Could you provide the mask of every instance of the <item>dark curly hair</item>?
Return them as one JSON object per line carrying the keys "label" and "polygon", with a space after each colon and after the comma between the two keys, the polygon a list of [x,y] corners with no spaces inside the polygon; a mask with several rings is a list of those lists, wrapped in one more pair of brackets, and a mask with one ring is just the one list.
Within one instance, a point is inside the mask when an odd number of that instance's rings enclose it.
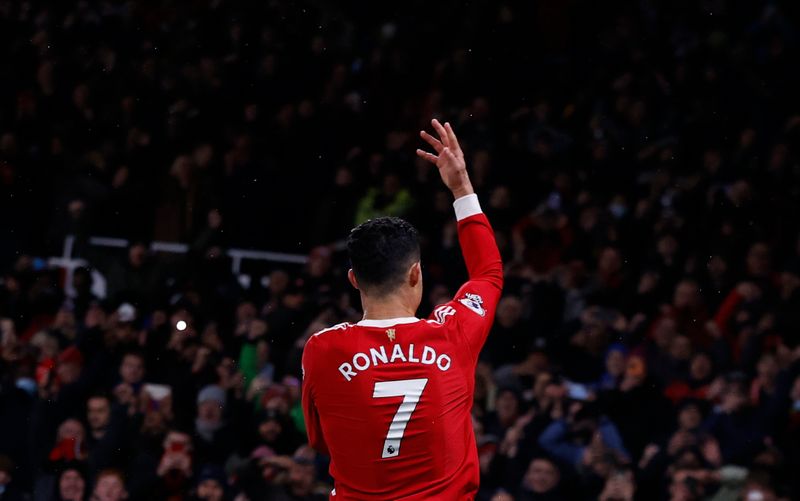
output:
{"label": "dark curly hair", "polygon": [[420,250],[418,232],[411,224],[397,217],[381,217],[367,221],[352,229],[347,240],[347,247],[352,268],[360,287],[365,293],[377,296],[386,296],[402,284],[409,266],[420,258]]}

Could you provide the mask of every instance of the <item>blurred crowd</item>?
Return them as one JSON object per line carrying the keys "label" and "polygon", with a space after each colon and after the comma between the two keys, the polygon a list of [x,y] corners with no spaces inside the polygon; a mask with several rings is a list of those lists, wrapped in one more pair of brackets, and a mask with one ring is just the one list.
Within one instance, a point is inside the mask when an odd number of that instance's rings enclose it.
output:
{"label": "blurred crowd", "polygon": [[[330,490],[326,459],[307,447],[300,403],[300,359],[305,339],[320,328],[360,318],[358,298],[346,283],[347,261],[336,244],[354,224],[378,215],[404,216],[421,230],[426,291],[420,316],[450,297],[465,278],[449,196],[431,168],[415,158],[419,132],[432,116],[452,122],[465,150],[474,185],[496,231],[506,269],[506,288],[476,374],[474,421],[480,456],[482,501],[583,500],[765,501],[800,498],[800,122],[800,6],[790,0],[646,0],[608,3],[575,0],[398,2],[232,1],[0,0],[0,361],[0,500],[323,500]],[[225,248],[258,248],[307,254],[306,265],[247,264],[234,276]],[[75,235],[73,253],[90,263],[68,275],[40,258],[60,254],[65,235]],[[120,237],[131,243],[122,253],[88,245],[89,236]],[[152,252],[150,241],[188,243],[184,256]]]}

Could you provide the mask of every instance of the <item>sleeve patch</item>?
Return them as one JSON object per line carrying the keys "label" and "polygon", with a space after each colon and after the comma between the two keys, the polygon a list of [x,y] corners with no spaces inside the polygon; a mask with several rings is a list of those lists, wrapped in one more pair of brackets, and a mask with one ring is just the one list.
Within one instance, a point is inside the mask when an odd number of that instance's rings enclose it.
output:
{"label": "sleeve patch", "polygon": [[459,299],[459,302],[475,313],[483,317],[487,314],[483,306],[483,300],[481,296],[477,294],[465,293],[465,297]]}

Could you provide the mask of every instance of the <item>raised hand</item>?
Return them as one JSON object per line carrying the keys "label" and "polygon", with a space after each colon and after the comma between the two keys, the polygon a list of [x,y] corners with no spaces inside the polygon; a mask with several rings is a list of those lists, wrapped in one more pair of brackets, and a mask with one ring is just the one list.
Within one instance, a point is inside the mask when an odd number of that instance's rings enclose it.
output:
{"label": "raised hand", "polygon": [[442,124],[434,118],[431,123],[439,138],[439,140],[424,130],[419,135],[436,151],[435,155],[420,149],[416,151],[418,156],[436,165],[443,181],[453,194],[457,198],[474,193],[467,171],[463,153],[455,135],[449,123]]}

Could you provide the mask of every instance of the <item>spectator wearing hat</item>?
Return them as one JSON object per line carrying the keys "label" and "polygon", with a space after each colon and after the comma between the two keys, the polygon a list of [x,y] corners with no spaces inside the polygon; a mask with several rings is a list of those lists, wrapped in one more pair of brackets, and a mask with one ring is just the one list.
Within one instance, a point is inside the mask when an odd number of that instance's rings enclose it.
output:
{"label": "spectator wearing hat", "polygon": [[83,354],[76,346],[70,346],[59,354],[57,361],[56,370],[57,380],[59,385],[64,386],[70,385],[76,383],[80,378],[84,360]]}
{"label": "spectator wearing hat", "polygon": [[616,389],[623,380],[629,350],[623,343],[612,343],[608,348],[605,355],[605,371],[598,381],[594,385],[598,391]]}
{"label": "spectator wearing hat", "polygon": [[201,469],[197,479],[194,494],[191,499],[199,501],[222,501],[226,498],[227,480],[224,470],[216,465],[204,465]]}
{"label": "spectator wearing hat", "polygon": [[238,447],[237,436],[234,430],[227,421],[226,411],[228,404],[228,399],[225,389],[218,385],[207,385],[200,390],[197,397],[197,412],[194,424],[194,436],[195,458],[199,464],[208,463],[222,464],[231,453]]}
{"label": "spectator wearing hat", "polygon": [[256,443],[261,445],[265,445],[280,455],[287,455],[292,453],[303,441],[303,437],[298,433],[285,414],[274,408],[268,408],[260,411],[256,414],[255,422],[257,434]]}
{"label": "spectator wearing hat", "polygon": [[49,436],[58,419],[82,414],[82,405],[78,406],[78,402],[84,402],[88,392],[89,376],[83,368],[84,358],[82,352],[74,345],[66,348],[59,354],[54,363],[50,363],[46,360],[42,361],[37,368],[37,379],[38,391],[40,399],[35,403],[34,412],[34,426],[40,427],[45,436]]}

